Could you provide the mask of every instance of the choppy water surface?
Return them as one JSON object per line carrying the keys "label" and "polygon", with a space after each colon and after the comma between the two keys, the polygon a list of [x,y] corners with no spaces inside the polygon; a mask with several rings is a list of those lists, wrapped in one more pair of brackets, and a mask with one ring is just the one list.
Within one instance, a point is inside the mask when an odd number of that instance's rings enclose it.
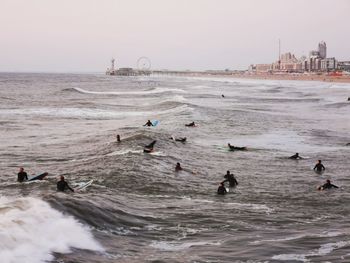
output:
{"label": "choppy water surface", "polygon": [[[167,77],[123,78],[99,75],[37,74],[4,74],[0,74],[0,161],[1,165],[0,230],[0,262],[168,262],[350,262],[350,218],[349,170],[350,136],[350,103],[346,101],[350,94],[350,85],[332,83]],[[55,184],[59,175],[64,175],[71,184],[95,179],[94,184],[81,193],[56,193]],[[227,170],[233,171],[240,185],[225,196],[216,196],[217,186]],[[20,184],[15,181],[19,166],[24,166],[30,175],[48,171],[48,180]],[[327,179],[331,179],[340,189],[329,191],[317,191],[316,187]],[[322,159],[327,171],[321,175],[314,173],[312,169],[317,159]],[[247,152],[230,152],[225,148],[228,142],[234,145],[249,147]],[[156,139],[156,152],[150,154],[142,153],[142,147]],[[157,127],[142,127],[148,119],[161,121]],[[190,171],[175,173],[174,168],[177,161]],[[306,159],[296,161],[285,158],[297,152]],[[189,138],[186,144],[169,140],[172,136]],[[195,129],[183,126],[194,120],[198,125]],[[116,134],[121,134],[122,142],[116,143]]]}

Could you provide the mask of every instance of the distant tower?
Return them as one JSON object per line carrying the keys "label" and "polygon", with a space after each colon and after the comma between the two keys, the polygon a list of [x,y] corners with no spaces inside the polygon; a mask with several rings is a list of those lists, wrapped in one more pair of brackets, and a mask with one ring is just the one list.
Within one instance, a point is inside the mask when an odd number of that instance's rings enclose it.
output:
{"label": "distant tower", "polygon": [[110,71],[112,71],[112,73],[115,69],[115,60],[113,57],[111,60],[111,67]]}
{"label": "distant tower", "polygon": [[323,41],[322,41],[318,44],[318,48],[319,56],[323,59],[325,59],[327,56],[327,47],[325,42]]}

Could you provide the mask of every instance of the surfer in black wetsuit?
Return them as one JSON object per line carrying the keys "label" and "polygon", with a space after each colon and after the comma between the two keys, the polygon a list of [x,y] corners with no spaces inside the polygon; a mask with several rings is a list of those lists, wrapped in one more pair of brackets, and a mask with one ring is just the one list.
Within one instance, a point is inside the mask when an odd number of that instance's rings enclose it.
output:
{"label": "surfer in black wetsuit", "polygon": [[61,181],[57,182],[57,191],[59,191],[63,192],[67,189],[72,190],[70,191],[74,192],[74,189],[71,188],[66,181],[65,182],[64,176],[60,176],[60,180]]}
{"label": "surfer in black wetsuit", "polygon": [[229,150],[233,151],[236,150],[245,150],[248,148],[244,147],[238,147],[234,146],[229,143],[228,144]]}
{"label": "surfer in black wetsuit", "polygon": [[175,168],[176,173],[177,172],[183,170],[183,169],[178,161]]}
{"label": "surfer in black wetsuit", "polygon": [[154,126],[150,120],[149,120],[146,122],[147,123],[142,126]]}
{"label": "surfer in black wetsuit", "polygon": [[181,137],[179,138],[175,138],[175,141],[184,142],[186,142],[187,138],[185,137]]}
{"label": "surfer in black wetsuit", "polygon": [[217,194],[221,195],[225,195],[227,192],[226,188],[225,188],[223,183],[220,183],[220,184],[217,190]]}
{"label": "surfer in black wetsuit", "polygon": [[224,184],[225,182],[229,182],[229,186],[232,187],[234,187],[238,185],[238,183],[236,179],[233,174],[230,173],[230,171],[227,171],[226,175],[224,176],[225,180],[221,183]]}
{"label": "surfer in black wetsuit", "polygon": [[153,142],[152,140],[152,144],[151,142],[150,144],[145,146],[144,148],[144,152],[149,153],[153,151],[154,146],[156,142],[156,140],[155,140]]}
{"label": "surfer in black wetsuit", "polygon": [[118,134],[116,138],[117,138],[117,141],[118,143],[121,142],[120,135]]}
{"label": "surfer in black wetsuit", "polygon": [[317,172],[319,172],[319,173],[324,171],[325,169],[324,165],[321,163],[321,160],[318,160],[318,162],[313,169],[314,170]]}
{"label": "surfer in black wetsuit", "polygon": [[318,190],[322,190],[334,188],[339,188],[338,186],[331,184],[330,180],[327,180],[325,184],[319,187]]}
{"label": "surfer in black wetsuit", "polygon": [[304,159],[298,155],[300,154],[298,153],[295,154],[289,157],[289,159],[296,159],[294,160],[300,159]]}
{"label": "surfer in black wetsuit", "polygon": [[26,172],[25,173],[24,168],[21,167],[19,172],[18,174],[17,181],[20,182],[26,181],[28,180],[28,176]]}
{"label": "surfer in black wetsuit", "polygon": [[195,122],[192,122],[188,124],[185,124],[186,127],[195,127]]}

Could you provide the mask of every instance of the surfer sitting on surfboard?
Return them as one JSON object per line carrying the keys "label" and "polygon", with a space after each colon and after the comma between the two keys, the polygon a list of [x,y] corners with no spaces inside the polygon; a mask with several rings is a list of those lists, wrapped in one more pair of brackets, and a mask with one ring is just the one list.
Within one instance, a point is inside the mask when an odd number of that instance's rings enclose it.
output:
{"label": "surfer sitting on surfboard", "polygon": [[28,176],[26,172],[25,172],[23,167],[21,167],[19,172],[18,174],[17,181],[20,182],[26,181],[28,180]]}
{"label": "surfer sitting on surfboard", "polygon": [[153,141],[153,142],[148,145],[147,144],[144,148],[144,152],[149,153],[153,151],[154,146],[156,142],[156,140]]}
{"label": "surfer sitting on surfboard", "polygon": [[150,120],[149,120],[146,122],[147,123],[142,126],[154,126]]}
{"label": "surfer sitting on surfboard", "polygon": [[325,168],[321,161],[322,160],[318,160],[318,162],[313,169],[314,170],[317,172],[321,173],[322,172],[326,169]]}
{"label": "surfer sitting on surfboard", "polygon": [[72,190],[70,191],[74,192],[74,189],[71,188],[66,181],[65,182],[64,176],[60,176],[60,180],[61,181],[57,182],[57,191],[59,191],[63,192],[67,189]]}
{"label": "surfer sitting on surfboard", "polygon": [[325,184],[319,187],[318,186],[318,190],[322,190],[334,188],[339,188],[338,186],[331,184],[330,180],[327,180]]}

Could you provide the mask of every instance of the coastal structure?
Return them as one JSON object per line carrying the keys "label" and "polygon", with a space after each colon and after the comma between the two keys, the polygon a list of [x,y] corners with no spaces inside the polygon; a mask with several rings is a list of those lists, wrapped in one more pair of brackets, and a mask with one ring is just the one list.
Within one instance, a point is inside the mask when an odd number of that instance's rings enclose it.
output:
{"label": "coastal structure", "polygon": [[257,74],[262,73],[271,73],[275,72],[286,73],[301,73],[308,72],[313,73],[332,72],[341,70],[350,71],[350,65],[346,62],[348,61],[338,62],[335,57],[327,57],[327,46],[324,40],[318,43],[318,50],[311,50],[308,57],[304,57],[298,58],[293,54],[289,52],[279,55],[279,59],[275,62],[271,64],[261,64],[251,65],[248,70],[249,72],[253,72]]}
{"label": "coastal structure", "polygon": [[150,70],[142,69],[126,68],[122,68],[116,69],[115,66],[115,60],[113,57],[111,60],[111,67],[106,69],[106,75],[125,76],[147,76],[151,74],[151,72]]}

